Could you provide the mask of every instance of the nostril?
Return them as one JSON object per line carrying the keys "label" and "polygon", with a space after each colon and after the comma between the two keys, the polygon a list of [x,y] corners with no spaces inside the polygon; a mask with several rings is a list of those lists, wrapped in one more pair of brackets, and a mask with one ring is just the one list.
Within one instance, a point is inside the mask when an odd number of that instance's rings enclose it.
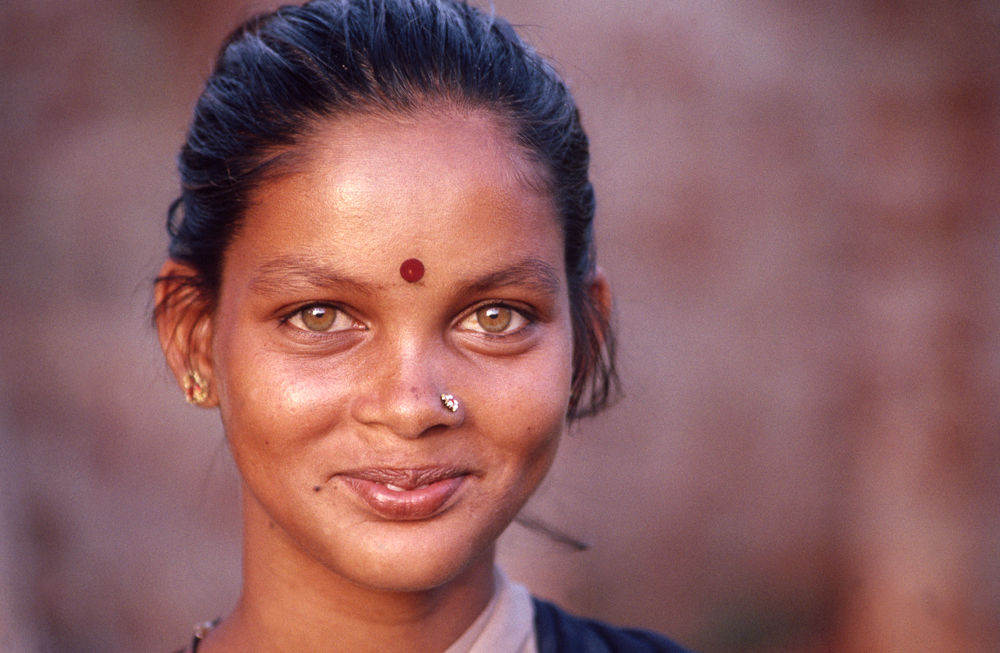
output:
{"label": "nostril", "polygon": [[433,388],[436,384],[406,383],[392,388],[393,384],[387,384],[359,394],[352,403],[351,411],[355,420],[373,428],[372,434],[378,431],[390,432],[400,437],[417,438],[456,426],[464,421],[463,407],[456,396]]}

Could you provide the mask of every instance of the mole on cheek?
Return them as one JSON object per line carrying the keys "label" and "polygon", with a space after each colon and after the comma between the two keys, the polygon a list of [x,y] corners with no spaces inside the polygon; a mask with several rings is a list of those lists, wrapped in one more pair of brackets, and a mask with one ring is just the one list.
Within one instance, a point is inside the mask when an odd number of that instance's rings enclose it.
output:
{"label": "mole on cheek", "polygon": [[410,283],[414,283],[418,281],[423,277],[425,270],[424,266],[420,260],[415,258],[410,258],[403,262],[400,267],[400,274],[403,279]]}
{"label": "mole on cheek", "polygon": [[314,492],[320,492],[322,488],[318,485],[317,485],[312,488]]}

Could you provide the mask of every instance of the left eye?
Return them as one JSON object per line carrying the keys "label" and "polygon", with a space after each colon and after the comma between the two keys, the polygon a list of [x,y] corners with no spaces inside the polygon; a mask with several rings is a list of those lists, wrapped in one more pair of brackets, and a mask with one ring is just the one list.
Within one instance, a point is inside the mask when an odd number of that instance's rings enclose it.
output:
{"label": "left eye", "polygon": [[349,330],[357,326],[356,321],[343,311],[333,306],[321,304],[305,306],[287,318],[288,323],[297,328],[312,332],[332,332]]}
{"label": "left eye", "polygon": [[487,333],[492,335],[507,334],[519,331],[528,323],[528,319],[517,310],[501,304],[494,304],[481,307],[463,319],[459,326],[463,329]]}

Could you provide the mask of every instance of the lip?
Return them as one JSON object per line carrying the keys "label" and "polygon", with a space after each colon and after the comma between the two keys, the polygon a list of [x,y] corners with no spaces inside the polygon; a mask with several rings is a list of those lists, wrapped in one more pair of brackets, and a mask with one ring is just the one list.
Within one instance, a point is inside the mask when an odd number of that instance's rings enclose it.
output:
{"label": "lip", "polygon": [[414,521],[428,519],[439,514],[452,505],[452,499],[465,483],[470,475],[468,471],[451,467],[433,467],[414,469],[373,468],[344,472],[336,475],[348,489],[352,490],[372,512],[388,521]]}

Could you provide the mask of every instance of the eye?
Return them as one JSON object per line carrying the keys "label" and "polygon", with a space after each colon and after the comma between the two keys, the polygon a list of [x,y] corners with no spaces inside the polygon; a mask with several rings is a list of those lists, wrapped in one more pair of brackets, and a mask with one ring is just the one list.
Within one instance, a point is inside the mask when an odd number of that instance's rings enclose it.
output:
{"label": "eye", "polygon": [[466,317],[460,322],[459,327],[465,330],[480,332],[492,335],[507,335],[518,332],[528,324],[529,320],[519,311],[503,304],[490,304],[481,307]]}
{"label": "eye", "polygon": [[314,304],[301,308],[286,319],[287,323],[299,329],[312,332],[327,333],[350,330],[359,327],[359,323],[343,311],[336,307],[324,304]]}
{"label": "eye", "polygon": [[500,333],[507,329],[511,322],[513,317],[513,312],[510,308],[502,306],[490,306],[477,310],[474,314],[479,325],[488,332],[495,333]]}

